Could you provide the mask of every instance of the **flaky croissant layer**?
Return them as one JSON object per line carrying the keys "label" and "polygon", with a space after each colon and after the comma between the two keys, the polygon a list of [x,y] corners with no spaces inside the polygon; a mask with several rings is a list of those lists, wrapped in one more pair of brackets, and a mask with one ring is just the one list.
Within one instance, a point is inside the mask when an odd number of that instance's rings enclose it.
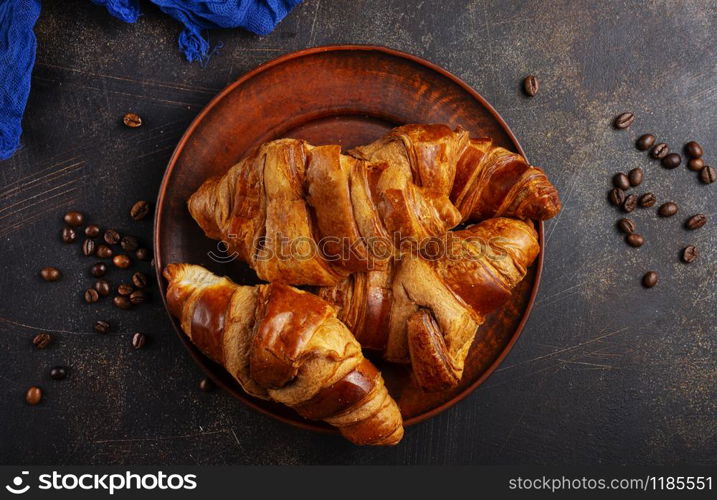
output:
{"label": "flaky croissant layer", "polygon": [[402,419],[397,405],[388,393],[380,373],[362,354],[361,347],[348,329],[336,317],[334,308],[323,300],[313,295],[282,284],[239,286],[227,278],[217,276],[200,266],[185,264],[169,264],[163,273],[168,282],[166,298],[169,311],[178,319],[184,332],[203,353],[226,368],[249,395],[285,404],[306,418],[322,420],[336,427],[348,440],[361,445],[394,445],[403,437]]}

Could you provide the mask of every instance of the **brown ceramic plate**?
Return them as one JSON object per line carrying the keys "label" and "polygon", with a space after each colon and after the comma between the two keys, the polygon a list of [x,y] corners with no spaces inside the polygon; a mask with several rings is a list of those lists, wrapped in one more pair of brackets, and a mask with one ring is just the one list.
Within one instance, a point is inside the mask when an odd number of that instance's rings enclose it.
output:
{"label": "brown ceramic plate", "polygon": [[[238,161],[253,146],[276,138],[289,137],[305,139],[314,144],[339,144],[347,148],[373,141],[391,128],[405,123],[445,123],[453,127],[461,125],[475,136],[489,136],[502,146],[524,154],[514,135],[496,111],[475,91],[459,79],[438,66],[414,56],[386,48],[367,46],[334,46],[309,49],[285,55],[267,63],[244,75],[217,95],[192,123],[178,144],[169,163],[159,192],[155,222],[156,269],[163,295],[166,287],[159,271],[170,262],[186,262],[200,264],[221,275],[227,275],[240,284],[254,284],[258,281],[253,271],[240,262],[220,262],[225,254],[217,243],[205,237],[186,210],[186,200],[207,177],[223,173]],[[374,360],[383,373],[390,391],[401,407],[407,426],[434,415],[461,400],[483,382],[504,358],[518,337],[531,310],[537,290],[543,261],[542,253],[514,294],[511,304],[489,318],[481,328],[468,357],[463,382],[454,390],[436,394],[424,394],[414,386],[404,368]],[[223,369],[206,358],[190,343],[174,321],[179,336],[193,357],[219,385],[252,407],[288,423],[315,430],[326,430],[329,426],[305,420],[288,408],[250,397]],[[542,246],[543,226],[538,224]]]}

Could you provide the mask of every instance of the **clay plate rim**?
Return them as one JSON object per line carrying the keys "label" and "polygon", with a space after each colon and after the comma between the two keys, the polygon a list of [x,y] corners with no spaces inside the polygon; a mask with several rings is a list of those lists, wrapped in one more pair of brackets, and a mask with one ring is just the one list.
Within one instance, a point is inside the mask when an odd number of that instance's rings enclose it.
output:
{"label": "clay plate rim", "polygon": [[[287,61],[318,53],[338,51],[372,51],[406,59],[436,72],[461,87],[485,108],[504,130],[518,153],[527,159],[525,153],[511,129],[497,111],[481,95],[462,80],[445,69],[420,57],[387,47],[372,45],[329,45],[304,49],[286,54],[264,63],[244,74],[217,94],[193,120],[178,143],[170,158],[161,183],[155,206],[153,243],[154,247],[155,273],[161,290],[162,302],[176,332],[192,357],[215,383],[244,403],[256,410],[271,417],[293,426],[317,432],[338,433],[335,429],[321,426],[316,423],[288,418],[258,405],[245,394],[224,383],[222,379],[206,367],[206,359],[191,343],[168,311],[165,297],[166,287],[162,274],[163,264],[161,254],[158,249],[162,248],[160,224],[166,193],[173,170],[190,137],[208,113],[227,95],[240,85],[264,71]],[[539,236],[540,250],[535,267],[536,271],[530,296],[519,323],[509,341],[494,361],[477,380],[451,399],[433,409],[403,421],[405,427],[421,422],[446,410],[464,399],[486,380],[504,360],[520,336],[534,306],[541,279],[544,260],[544,226],[542,221],[537,221],[537,228]]]}

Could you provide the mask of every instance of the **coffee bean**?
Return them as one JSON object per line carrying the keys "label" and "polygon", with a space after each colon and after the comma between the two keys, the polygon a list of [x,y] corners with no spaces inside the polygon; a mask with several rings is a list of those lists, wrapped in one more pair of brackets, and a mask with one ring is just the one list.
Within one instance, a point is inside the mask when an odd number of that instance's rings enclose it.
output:
{"label": "coffee bean", "polygon": [[696,214],[688,219],[686,222],[686,229],[692,230],[700,228],[705,225],[707,221],[707,217],[703,214]]}
{"label": "coffee bean", "polygon": [[125,310],[130,308],[131,304],[128,298],[124,296],[115,296],[112,301],[114,306],[118,308],[123,309]]}
{"label": "coffee bean", "polygon": [[682,252],[682,260],[686,263],[691,263],[699,257],[699,252],[695,246],[690,245],[684,248]]}
{"label": "coffee bean", "polygon": [[146,288],[149,282],[149,279],[145,273],[139,272],[135,272],[132,276],[132,281],[133,285],[137,288]]}
{"label": "coffee bean", "polygon": [[636,248],[641,247],[644,243],[644,237],[636,233],[631,233],[626,236],[626,242],[631,246]]}
{"label": "coffee bean", "polygon": [[642,134],[636,142],[636,146],[638,150],[643,151],[647,150],[652,147],[655,142],[655,136],[652,134]]}
{"label": "coffee bean", "polygon": [[66,378],[67,372],[66,368],[59,366],[55,366],[57,367],[53,367],[50,371],[50,377],[54,380],[62,380]]}
{"label": "coffee bean", "polygon": [[107,334],[110,330],[111,327],[109,322],[108,322],[104,320],[97,320],[94,326],[94,330],[98,333],[103,334]]}
{"label": "coffee bean", "polygon": [[625,129],[631,126],[634,121],[635,117],[633,113],[629,112],[626,112],[619,115],[615,118],[614,123],[615,128],[620,129]]}
{"label": "coffee bean", "polygon": [[637,205],[638,199],[637,195],[633,193],[634,194],[630,194],[626,197],[622,206],[623,211],[627,213],[633,212]]}
{"label": "coffee bean", "polygon": [[101,277],[105,275],[107,271],[107,266],[106,264],[102,262],[98,262],[93,265],[90,269],[90,274],[93,276],[97,277]]}
{"label": "coffee bean", "polygon": [[675,215],[678,211],[678,206],[673,202],[666,202],[661,205],[658,209],[658,214],[662,217],[670,217]]}
{"label": "coffee bean", "polygon": [[525,92],[528,96],[532,97],[536,95],[539,89],[539,82],[537,78],[533,75],[528,75],[523,82],[523,87]]}
{"label": "coffee bean", "polygon": [[709,166],[705,166],[700,172],[700,178],[703,183],[707,184],[711,184],[717,180],[717,171],[713,167]]}
{"label": "coffee bean", "polygon": [[129,297],[130,302],[134,305],[137,305],[145,302],[146,300],[146,295],[144,291],[140,290],[136,290],[131,293]]}
{"label": "coffee bean", "polygon": [[141,200],[134,203],[130,210],[130,214],[133,219],[138,221],[145,218],[149,214],[150,208],[150,204],[146,201]]}
{"label": "coffee bean", "polygon": [[684,150],[686,155],[691,158],[700,158],[703,154],[703,150],[700,144],[694,141],[690,141],[685,145]]}
{"label": "coffee bean", "polygon": [[98,291],[93,288],[90,288],[84,291],[83,297],[86,303],[94,303],[98,301],[99,299],[99,295]]}
{"label": "coffee bean", "polygon": [[94,240],[90,239],[85,239],[83,242],[82,249],[82,253],[86,256],[90,256],[94,255],[95,251],[95,244]]}
{"label": "coffee bean", "polygon": [[142,126],[142,120],[140,116],[134,113],[128,113],[123,116],[123,122],[125,126],[132,128],[136,128]]}
{"label": "coffee bean", "polygon": [[136,252],[136,256],[139,260],[146,261],[151,259],[151,251],[145,248],[138,248]]}
{"label": "coffee bean", "polygon": [[68,226],[64,227],[61,233],[61,238],[64,243],[72,243],[76,240],[77,234],[75,230],[72,228]]}
{"label": "coffee bean", "polygon": [[32,342],[34,346],[38,349],[44,349],[51,343],[53,338],[50,334],[46,333],[39,333],[33,337]]}
{"label": "coffee bean", "polygon": [[208,378],[204,378],[200,381],[199,386],[200,390],[207,393],[212,392],[215,388],[216,387],[212,380]]}
{"label": "coffee bean", "polygon": [[634,187],[640,185],[643,180],[643,170],[638,167],[631,170],[628,174],[629,184]]}
{"label": "coffee bean", "polygon": [[103,279],[95,281],[94,288],[101,296],[108,296],[111,291],[111,284],[106,280]]}
{"label": "coffee bean", "polygon": [[650,192],[646,193],[645,193],[640,196],[638,202],[640,206],[644,208],[651,207],[656,203],[656,198],[654,194]]}
{"label": "coffee bean", "polygon": [[628,190],[630,187],[630,182],[628,176],[623,173],[618,173],[613,176],[613,184],[614,186],[623,190]]}
{"label": "coffee bean", "polygon": [[131,264],[131,260],[130,257],[124,254],[119,254],[115,256],[114,256],[112,260],[114,265],[119,268],[124,269],[128,268]]}
{"label": "coffee bean", "polygon": [[662,167],[669,169],[673,169],[679,166],[682,160],[680,155],[677,153],[670,153],[665,156],[661,161]]}
{"label": "coffee bean", "polygon": [[139,247],[139,243],[137,238],[133,236],[127,235],[121,239],[120,245],[122,249],[128,252],[135,251]]}
{"label": "coffee bean", "polygon": [[704,165],[704,160],[701,158],[693,158],[688,160],[687,165],[688,169],[693,171],[697,171],[698,172],[702,170],[705,164]]}
{"label": "coffee bean", "polygon": [[89,238],[96,238],[101,232],[100,227],[94,224],[90,224],[92,225],[88,225],[85,229],[85,235]]}
{"label": "coffee bean", "polygon": [[622,205],[625,199],[624,191],[619,188],[614,188],[609,192],[609,197],[610,203],[616,206]]}
{"label": "coffee bean", "polygon": [[112,257],[113,253],[112,249],[108,246],[103,244],[99,245],[98,246],[96,252],[97,256],[104,259]]}
{"label": "coffee bean", "polygon": [[658,143],[652,148],[650,152],[650,156],[655,159],[661,159],[668,155],[669,151],[667,144],[663,143]]}
{"label": "coffee bean", "polygon": [[50,266],[45,266],[40,271],[40,275],[42,279],[48,282],[52,282],[57,281],[62,277],[61,272],[57,268]]}
{"label": "coffee bean", "polygon": [[116,230],[112,229],[107,229],[104,233],[103,237],[105,242],[110,245],[114,245],[120,242],[121,237],[120,235]]}
{"label": "coffee bean", "polygon": [[146,341],[146,337],[143,333],[137,332],[132,336],[132,347],[136,350],[140,349],[145,345]]}
{"label": "coffee bean", "polygon": [[75,211],[70,211],[65,214],[63,218],[66,224],[71,227],[75,227],[80,226],[84,223],[85,217],[81,212]]}
{"label": "coffee bean", "polygon": [[117,286],[117,293],[120,295],[124,296],[128,296],[135,290],[132,286],[125,283],[122,283]]}
{"label": "coffee bean", "polygon": [[631,219],[627,218],[623,218],[618,221],[618,229],[622,232],[626,234],[630,234],[635,232],[636,228],[636,224]]}
{"label": "coffee bean", "polygon": [[657,284],[658,280],[658,275],[657,273],[653,271],[649,271],[643,276],[642,281],[642,285],[646,288],[651,288],[655,286]]}
{"label": "coffee bean", "polygon": [[42,398],[42,390],[36,386],[31,386],[27,391],[25,397],[27,404],[32,405],[36,405],[40,403]]}

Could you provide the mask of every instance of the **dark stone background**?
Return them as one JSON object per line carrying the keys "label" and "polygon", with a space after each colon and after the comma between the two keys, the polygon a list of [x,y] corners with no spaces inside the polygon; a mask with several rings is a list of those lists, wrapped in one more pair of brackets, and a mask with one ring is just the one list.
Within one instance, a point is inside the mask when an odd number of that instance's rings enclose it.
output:
{"label": "dark stone background", "polygon": [[[74,464],[81,463],[227,463],[486,464],[717,463],[717,315],[715,305],[717,186],[703,186],[684,168],[666,171],[631,146],[638,134],[650,131],[676,148],[692,138],[704,144],[709,162],[717,163],[717,7],[716,2],[628,1],[306,0],[270,36],[261,38],[239,31],[215,31],[211,39],[226,44],[205,68],[185,62],[177,49],[178,24],[147,4],[141,22],[127,26],[84,0],[46,0],[38,28],[38,53],[21,152],[0,165],[0,244],[2,249],[0,347],[4,359],[0,373],[0,463]],[[106,302],[91,306],[81,303],[79,291],[87,285],[89,260],[79,257],[79,247],[60,243],[61,216],[69,207],[84,210],[95,221],[151,240],[151,221],[133,222],[126,213],[135,199],[154,199],[172,148],[190,121],[215,93],[246,71],[285,52],[333,42],[380,44],[420,55],[458,75],[484,95],[508,121],[534,163],[544,166],[563,196],[564,212],[546,224],[547,248],[544,277],[534,311],[519,342],[497,372],[469,398],[439,416],[409,429],[401,445],[388,449],[360,449],[336,437],[297,430],[252,411],[223,393],[202,394],[196,387],[202,374],[181,346],[158,299],[130,314],[115,310]],[[639,166],[646,169],[644,188],[681,205],[679,216],[659,221],[653,208],[634,215],[648,243],[639,250],[627,248],[613,226],[620,214],[605,202],[612,173]],[[540,77],[541,91],[533,100],[521,96],[520,80],[530,72]],[[712,219],[707,227],[690,233],[680,227],[687,215],[703,211]],[[48,263],[62,268],[66,278],[56,284],[41,283],[36,271]],[[631,130],[619,132],[609,126],[614,115],[632,109],[638,116]],[[46,351],[34,351],[29,340],[39,331],[53,331],[58,340]],[[691,242],[703,252],[699,261],[687,267],[678,260],[678,251]],[[47,394],[39,407],[23,403],[27,386],[39,383]],[[131,332],[142,329],[152,338],[147,350],[135,352],[129,346]],[[128,130],[119,121],[127,111],[139,112],[147,123],[139,130]],[[656,288],[644,291],[638,281],[647,269],[657,269],[663,278]],[[71,366],[71,375],[63,382],[50,381],[47,372],[55,363]],[[93,333],[91,324],[100,316],[111,320],[116,330],[106,337]]]}

